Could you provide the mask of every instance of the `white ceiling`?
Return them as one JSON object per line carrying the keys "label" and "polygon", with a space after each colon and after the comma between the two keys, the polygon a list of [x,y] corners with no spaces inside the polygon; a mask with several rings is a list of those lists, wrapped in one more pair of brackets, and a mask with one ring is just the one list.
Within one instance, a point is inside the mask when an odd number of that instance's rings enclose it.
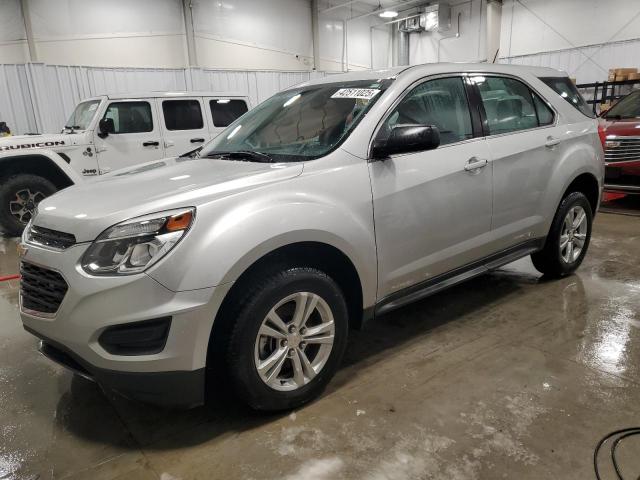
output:
{"label": "white ceiling", "polygon": [[[319,8],[320,12],[330,9],[328,13],[336,14],[340,16],[348,17],[376,11],[380,8],[384,9],[389,8],[400,10],[413,7],[421,3],[414,0],[327,0],[319,0]],[[429,3],[427,0],[423,3]],[[402,5],[408,3],[408,5]]]}

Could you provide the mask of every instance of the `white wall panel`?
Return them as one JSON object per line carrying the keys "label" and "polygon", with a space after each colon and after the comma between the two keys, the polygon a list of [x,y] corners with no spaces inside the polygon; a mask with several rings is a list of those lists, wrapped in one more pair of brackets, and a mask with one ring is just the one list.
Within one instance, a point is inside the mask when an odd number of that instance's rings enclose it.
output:
{"label": "white wall panel", "polygon": [[27,65],[0,65],[0,121],[6,121],[13,133],[23,133],[36,132],[37,130],[27,72]]}
{"label": "white wall panel", "polygon": [[28,61],[28,52],[23,19],[19,0],[0,0],[0,64],[9,63],[23,63]]}
{"label": "white wall panel", "polygon": [[640,2],[635,0],[505,0],[502,9],[502,19],[500,57],[519,56],[607,43],[614,41],[630,40],[640,38]]}
{"label": "white wall panel", "polygon": [[[312,57],[311,9],[309,1],[297,0],[198,0],[192,2],[195,34],[211,40],[225,40],[229,45],[244,46],[249,49],[244,52],[247,57],[263,55],[262,51],[272,51],[285,53],[294,58],[296,54],[308,58]],[[220,57],[209,57],[209,49],[218,46],[215,42],[202,42],[198,55],[215,59]],[[229,65],[210,61],[203,64],[219,68]],[[258,61],[251,58],[242,59],[238,58],[237,61]],[[279,68],[272,64],[270,68]],[[243,68],[240,64],[234,68]],[[296,68],[304,68],[301,64]]]}
{"label": "white wall panel", "polygon": [[559,69],[565,71],[579,83],[587,83],[606,80],[609,68],[626,67],[633,67],[640,68],[640,40],[631,40],[600,45],[527,55],[510,57],[500,59],[500,63],[507,63],[523,65],[545,66]]}
{"label": "white wall panel", "polygon": [[22,40],[26,38],[26,37],[20,4],[20,0],[2,0],[0,3],[0,42]]}
{"label": "white wall panel", "polygon": [[14,133],[41,132],[59,132],[77,102],[85,98],[108,93],[139,93],[147,91],[209,91],[247,95],[254,106],[284,88],[325,75],[321,72],[298,71],[294,72],[268,71],[226,71],[194,68],[184,69],[155,69],[105,68],[70,66],[58,66],[42,64],[23,64],[19,65],[0,65],[0,121],[6,121]]}

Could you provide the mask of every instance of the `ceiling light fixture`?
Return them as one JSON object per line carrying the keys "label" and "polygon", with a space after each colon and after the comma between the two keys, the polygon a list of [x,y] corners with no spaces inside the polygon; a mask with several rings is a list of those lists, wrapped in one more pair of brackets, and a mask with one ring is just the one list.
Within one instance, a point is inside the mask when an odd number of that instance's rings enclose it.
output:
{"label": "ceiling light fixture", "polygon": [[380,13],[379,12],[379,17],[384,18],[394,18],[398,16],[398,12],[394,10],[386,10]]}

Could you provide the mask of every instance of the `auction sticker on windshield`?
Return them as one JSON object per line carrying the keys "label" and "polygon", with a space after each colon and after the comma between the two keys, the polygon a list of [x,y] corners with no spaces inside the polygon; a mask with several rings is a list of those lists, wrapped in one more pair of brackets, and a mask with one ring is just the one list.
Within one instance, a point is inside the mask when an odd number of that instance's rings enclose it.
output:
{"label": "auction sticker on windshield", "polygon": [[381,91],[379,89],[357,88],[342,88],[335,92],[330,98],[342,98],[359,99],[363,99],[370,100]]}

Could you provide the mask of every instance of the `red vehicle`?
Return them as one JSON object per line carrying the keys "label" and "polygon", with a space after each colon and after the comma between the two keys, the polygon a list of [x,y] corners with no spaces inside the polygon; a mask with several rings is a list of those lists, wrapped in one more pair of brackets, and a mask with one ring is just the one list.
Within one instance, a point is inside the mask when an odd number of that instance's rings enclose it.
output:
{"label": "red vehicle", "polygon": [[605,160],[605,191],[628,194],[640,194],[640,91],[636,91],[623,98],[610,109],[601,115],[600,124],[600,133],[604,140]]}

